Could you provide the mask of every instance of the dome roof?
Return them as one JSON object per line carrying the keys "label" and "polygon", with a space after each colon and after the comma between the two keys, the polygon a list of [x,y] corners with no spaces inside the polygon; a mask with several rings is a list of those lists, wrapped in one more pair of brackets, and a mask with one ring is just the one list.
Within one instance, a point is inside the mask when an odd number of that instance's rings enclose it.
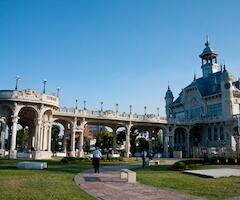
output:
{"label": "dome roof", "polygon": [[201,58],[205,56],[206,55],[217,55],[217,52],[211,48],[211,46],[209,42],[210,41],[206,41],[205,46],[206,46],[201,54],[199,55]]}

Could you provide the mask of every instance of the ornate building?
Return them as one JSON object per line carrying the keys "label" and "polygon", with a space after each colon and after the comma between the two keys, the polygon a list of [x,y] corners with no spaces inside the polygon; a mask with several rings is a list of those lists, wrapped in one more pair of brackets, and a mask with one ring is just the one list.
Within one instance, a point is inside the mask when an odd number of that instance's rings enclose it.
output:
{"label": "ornate building", "polygon": [[[166,104],[166,111],[167,119],[171,122],[179,123],[187,127],[189,124],[189,128],[180,130],[174,134],[174,140],[172,145],[173,149],[186,151],[185,139],[189,141],[189,156],[197,157],[206,155],[211,156],[215,154],[229,154],[238,151],[239,138],[237,122],[236,119],[240,113],[240,83],[239,79],[231,74],[227,69],[225,65],[219,65],[217,61],[217,52],[212,49],[209,41],[206,41],[204,50],[199,56],[202,62],[201,68],[202,70],[202,77],[198,78],[197,79],[195,74],[193,81],[181,91],[178,97],[175,100],[169,86],[165,96]],[[189,132],[185,138],[185,132]]]}

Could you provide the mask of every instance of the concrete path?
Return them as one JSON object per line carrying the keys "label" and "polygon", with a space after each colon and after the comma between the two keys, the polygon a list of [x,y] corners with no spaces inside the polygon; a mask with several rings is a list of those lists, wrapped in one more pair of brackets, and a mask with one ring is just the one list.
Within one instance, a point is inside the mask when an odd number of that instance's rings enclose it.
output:
{"label": "concrete path", "polygon": [[126,180],[120,180],[120,170],[124,168],[132,168],[137,166],[129,165],[125,165],[119,166],[113,166],[105,167],[101,168],[100,174],[93,173],[93,170],[88,170],[84,172],[78,174],[75,178],[75,183],[87,192],[98,199],[105,200],[137,200],[135,199],[142,200],[158,200],[162,199],[175,200],[199,200],[202,198],[176,193],[161,189],[148,186],[138,183],[127,183]]}

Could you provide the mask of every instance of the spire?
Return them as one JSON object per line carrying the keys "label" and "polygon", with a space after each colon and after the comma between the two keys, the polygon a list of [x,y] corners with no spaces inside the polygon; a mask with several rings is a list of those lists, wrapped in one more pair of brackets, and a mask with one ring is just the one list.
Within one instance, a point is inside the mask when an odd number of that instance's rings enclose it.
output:
{"label": "spire", "polygon": [[228,71],[226,69],[225,61],[223,59],[223,64],[224,68],[223,66],[223,72],[224,72]]}
{"label": "spire", "polygon": [[206,41],[205,45],[206,47],[210,47],[209,37],[207,33],[206,37]]}
{"label": "spire", "polygon": [[194,71],[194,76],[193,81],[196,81],[196,73]]}

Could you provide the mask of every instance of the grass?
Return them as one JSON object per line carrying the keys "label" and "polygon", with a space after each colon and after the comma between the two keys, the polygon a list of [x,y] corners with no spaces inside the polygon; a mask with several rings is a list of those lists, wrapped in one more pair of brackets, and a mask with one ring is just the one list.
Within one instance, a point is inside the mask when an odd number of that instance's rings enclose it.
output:
{"label": "grass", "polygon": [[16,164],[20,160],[0,160],[0,199],[3,200],[36,200],[34,199],[41,200],[66,200],[78,200],[90,200],[95,199],[82,190],[74,183],[73,179],[75,175],[85,169],[91,168],[92,167],[90,163],[83,162],[79,164],[71,164],[61,165],[59,161],[48,161],[48,169],[44,170],[21,170],[16,168]]}
{"label": "grass", "polygon": [[[182,172],[177,171],[173,171],[170,166],[158,166],[154,167],[148,167],[144,169],[136,169],[137,175],[137,180],[142,183],[148,185],[156,187],[163,188],[170,190],[192,195],[198,196],[206,198],[210,200],[223,199],[232,197],[236,196],[240,196],[240,192],[239,188],[240,182],[240,177],[236,177],[222,178],[215,179],[202,177],[186,174]],[[240,168],[240,166],[234,166],[226,165],[222,166],[216,165],[211,165],[207,166],[197,166],[197,169],[217,168],[221,167],[236,168]]]}
{"label": "grass", "polygon": [[[16,163],[22,160],[0,160],[0,199],[3,200],[58,200],[70,200],[90,200],[95,199],[82,190],[75,184],[73,180],[75,175],[80,172],[86,169],[92,168],[91,162],[85,162],[66,164],[61,164],[59,160],[47,160],[48,165],[48,169],[42,170],[23,170],[16,168]],[[101,161],[101,165],[104,166],[122,164],[132,164],[141,162],[137,161],[131,159],[125,160],[121,162],[115,161],[114,162],[108,161],[105,162]]]}

